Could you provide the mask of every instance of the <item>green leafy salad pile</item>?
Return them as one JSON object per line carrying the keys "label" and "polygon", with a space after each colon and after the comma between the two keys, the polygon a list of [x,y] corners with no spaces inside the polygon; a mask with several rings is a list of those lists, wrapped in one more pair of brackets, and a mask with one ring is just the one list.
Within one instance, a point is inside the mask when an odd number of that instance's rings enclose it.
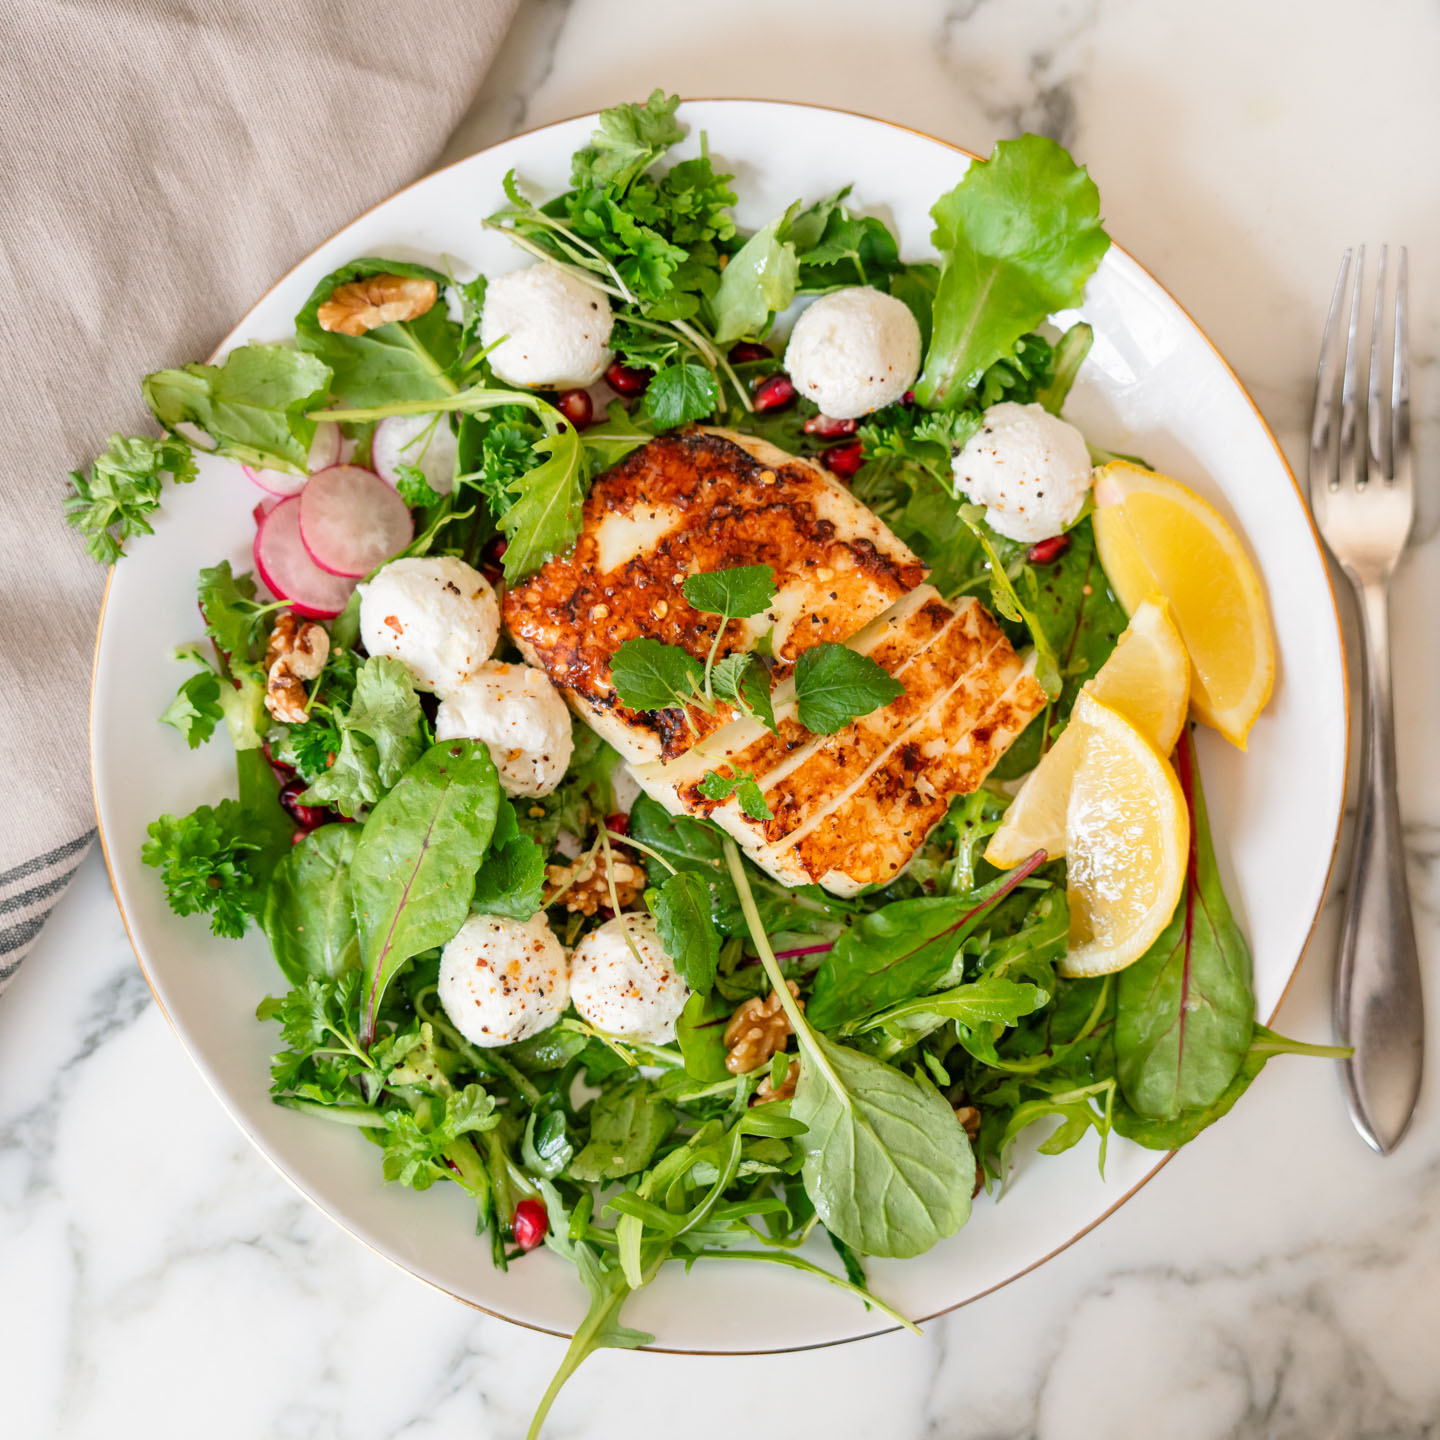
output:
{"label": "green leafy salad pile", "polygon": [[[903,261],[891,230],[840,193],[789,208],[751,236],[736,231],[730,181],[706,150],[668,165],[678,102],[660,94],[605,112],[563,195],[534,201],[512,173],[493,224],[537,257],[573,268],[613,299],[615,349],[629,395],[584,429],[568,422],[558,400],[497,381],[477,337],[486,281],[380,258],[363,258],[324,279],[296,318],[293,343],[239,347],[222,363],[161,372],[143,382],[163,439],[119,438],[74,485],[68,513],[98,560],[114,561],[160,503],[162,482],[195,479],[194,449],[302,475],[318,418],[341,421],[363,465],[376,420],[401,413],[434,416],[459,442],[453,490],[441,495],[411,466],[400,483],[417,523],[406,555],[455,555],[516,581],[574,542],[590,478],[663,430],[717,419],[804,455],[829,453],[835,440],[805,400],[756,404],[782,366],[765,340],[795,298],[862,283],[900,297],[920,322],[925,360],[913,393],[842,434],[856,494],[925,560],[944,595],[982,594],[1016,646],[1033,646],[1048,703],[980,791],[957,799],[899,880],[851,900],[781,885],[746,861],[720,829],[642,798],[617,816],[615,753],[577,724],[573,763],[553,794],[510,802],[483,743],[434,740],[433,704],[398,661],[362,653],[354,601],[329,626],[331,647],[302,724],[280,725],[265,711],[264,643],[279,606],[224,562],[201,571],[197,595],[209,644],[179,653],[192,672],[162,717],[195,748],[223,728],[237,754],[237,797],[153,822],[144,850],[179,915],[204,915],[217,936],[263,930],[287,988],[256,1012],[275,1027],[274,1100],[371,1141],[386,1180],[422,1190],[442,1180],[468,1191],[497,1267],[515,1265],[538,1241],[575,1264],[591,1304],[535,1420],[536,1433],[562,1381],[597,1347],[645,1344],[621,1319],[625,1300],[670,1262],[782,1265],[825,1280],[908,1325],[866,1286],[865,1257],[917,1257],[966,1224],[974,1191],[1003,1187],[1021,1134],[1044,1122],[1043,1155],[1117,1133],[1154,1150],[1179,1147],[1229,1110],[1273,1053],[1310,1050],[1256,1024],[1249,951],[1221,893],[1191,737],[1174,756],[1193,822],[1188,885],[1168,931],[1121,975],[1071,981],[1056,972],[1068,941],[1064,862],[1038,856],[1005,874],[981,858],[1017,778],[1032,769],[1128,622],[1107,585],[1084,513],[1060,543],[1031,548],[995,535],[953,489],[950,458],[1000,399],[1060,408],[1091,341],[1086,325],[1056,335],[1046,317],[1077,305],[1107,246],[1093,183],[1057,144],[1031,134],[1001,145],[933,206],[935,264]],[[647,905],[690,995],[671,1044],[635,1044],[598,1032],[573,1013],[521,1044],[477,1049],[436,1002],[440,950],[472,912],[526,919],[540,911],[567,945],[600,920],[565,907],[545,875],[563,845],[645,866]],[[616,683],[642,709],[725,696],[771,722],[768,661],[758,654],[707,663],[648,641],[617,662]],[[356,337],[320,329],[316,311],[338,284],[382,272],[433,279],[447,303]],[[823,734],[898,694],[837,645],[805,654],[798,679],[801,723]],[[774,995],[790,1025],[785,1047],[756,1071],[731,1074],[724,1031],[738,1006]],[[768,604],[770,581],[759,566],[692,578],[694,604],[730,618]],[[707,794],[765,813],[753,776],[710,774]]]}

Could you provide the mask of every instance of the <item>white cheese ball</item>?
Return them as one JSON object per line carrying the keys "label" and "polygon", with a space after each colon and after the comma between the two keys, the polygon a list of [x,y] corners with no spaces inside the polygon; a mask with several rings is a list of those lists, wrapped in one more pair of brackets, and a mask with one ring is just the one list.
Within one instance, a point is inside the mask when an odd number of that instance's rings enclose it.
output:
{"label": "white cheese ball", "polygon": [[986,506],[986,521],[995,532],[1019,542],[1033,543],[1059,534],[1078,517],[1092,479],[1092,462],[1082,433],[1037,404],[1005,402],[986,410],[981,428],[953,458],[952,468],[957,484],[972,502]]}
{"label": "white cheese ball", "polygon": [[497,767],[503,789],[511,796],[541,796],[552,792],[562,780],[572,756],[573,745],[570,715],[563,699],[543,671],[530,665],[490,662],[483,665],[464,684],[443,699],[436,716],[436,739],[443,740],[465,737],[485,742]]}
{"label": "white cheese ball", "polygon": [[[675,1038],[675,1024],[690,994],[661,944],[655,919],[648,914],[630,913],[608,921],[582,938],[572,954],[571,998],[579,1014],[600,1031],[642,1043],[663,1044]],[[626,930],[635,950],[627,943]]]}
{"label": "white cheese ball", "polygon": [[914,383],[920,370],[921,334],[913,314],[903,302],[871,287],[852,287],[825,294],[806,309],[796,324],[785,352],[785,366],[799,393],[816,404],[824,415],[837,419],[856,418],[899,400]]}
{"label": "white cheese ball", "polygon": [[443,949],[438,977],[438,998],[448,1018],[467,1039],[481,1048],[517,1043],[553,1025],[566,1008],[569,996],[568,960],[563,947],[550,930],[542,912],[525,921],[488,915],[472,915]]}
{"label": "white cheese ball", "polygon": [[521,270],[508,272],[489,282],[483,304],[480,332],[481,344],[487,348],[506,337],[488,357],[495,374],[512,385],[534,388],[566,388],[587,386],[598,380],[614,357],[608,345],[614,320],[607,295],[557,266],[542,262]]}
{"label": "white cheese ball", "polygon": [[405,665],[420,689],[443,696],[460,687],[492,654],[499,635],[499,604],[490,583],[480,573],[455,557],[401,558],[382,567],[371,582],[360,586],[360,633],[369,654],[390,656]]}

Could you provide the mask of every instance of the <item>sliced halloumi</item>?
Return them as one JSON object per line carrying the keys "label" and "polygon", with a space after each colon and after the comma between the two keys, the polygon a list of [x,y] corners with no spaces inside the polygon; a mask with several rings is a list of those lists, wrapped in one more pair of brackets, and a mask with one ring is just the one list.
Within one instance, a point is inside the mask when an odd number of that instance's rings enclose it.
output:
{"label": "sliced halloumi", "polygon": [[621,706],[611,684],[610,660],[622,642],[643,636],[680,646],[703,661],[715,638],[720,618],[693,610],[680,589],[687,575],[744,565],[771,564],[778,591],[769,611],[727,625],[717,654],[751,649],[764,634],[782,675],[810,645],[848,638],[922,583],[926,567],[850,491],[814,462],[788,455],[763,441],[722,430],[698,430],[661,437],[635,451],[595,481],[584,505],[581,535],[569,556],[557,556],[507,593],[504,606],[505,623],[527,661],[544,669],[582,718],[632,763],[674,758],[730,722],[736,713],[722,703],[712,715],[695,706],[640,713]]}

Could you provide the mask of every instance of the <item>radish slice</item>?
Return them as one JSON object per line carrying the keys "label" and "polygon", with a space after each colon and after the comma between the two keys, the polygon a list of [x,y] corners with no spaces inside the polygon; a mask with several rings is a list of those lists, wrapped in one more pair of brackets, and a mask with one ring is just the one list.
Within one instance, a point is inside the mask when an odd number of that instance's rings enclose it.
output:
{"label": "radish slice", "polygon": [[452,492],[459,444],[445,415],[389,416],[378,423],[372,440],[372,464],[377,474],[392,487],[398,484],[400,463],[418,466],[432,489],[443,495]]}
{"label": "radish slice", "polygon": [[337,575],[360,578],[402,549],[413,537],[413,525],[408,508],[398,494],[373,472],[354,466],[334,466],[314,474],[299,498],[300,528],[305,547],[318,567]]}
{"label": "radish slice", "polygon": [[253,558],[262,581],[276,597],[289,603],[297,612],[313,618],[328,619],[340,614],[355,587],[355,580],[327,573],[313,562],[305,550],[300,533],[300,501],[296,496],[279,502],[261,521],[254,541]]}
{"label": "radish slice", "polygon": [[[339,463],[342,444],[342,436],[338,423],[321,421],[317,425],[307,459],[308,470],[311,474]],[[283,498],[297,495],[305,486],[308,476],[272,469],[264,469],[243,465],[242,469],[254,483],[269,494]]]}

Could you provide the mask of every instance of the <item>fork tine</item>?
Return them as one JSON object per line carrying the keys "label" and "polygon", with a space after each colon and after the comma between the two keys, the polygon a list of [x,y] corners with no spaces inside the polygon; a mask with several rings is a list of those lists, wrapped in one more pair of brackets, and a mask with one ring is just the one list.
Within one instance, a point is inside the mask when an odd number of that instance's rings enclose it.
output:
{"label": "fork tine", "polygon": [[1403,484],[1408,484],[1411,476],[1410,423],[1410,396],[1408,342],[1408,253],[1406,247],[1400,246],[1394,317],[1394,334],[1391,395],[1391,461],[1390,478]]}
{"label": "fork tine", "polygon": [[1364,277],[1364,245],[1356,250],[1355,282],[1351,297],[1345,364],[1342,386],[1340,431],[1338,451],[1338,484],[1343,487],[1347,482],[1356,487],[1363,487],[1366,476],[1363,456],[1358,453],[1356,439],[1360,408],[1358,375],[1359,365],[1359,323]]}
{"label": "fork tine", "polygon": [[1369,479],[1393,479],[1391,436],[1385,370],[1387,358],[1383,344],[1385,317],[1384,304],[1388,263],[1388,246],[1381,245],[1375,287],[1370,337],[1370,351],[1367,398],[1367,431],[1369,467]]}
{"label": "fork tine", "polygon": [[1318,364],[1311,434],[1310,483],[1313,491],[1323,478],[1327,489],[1334,489],[1338,484],[1338,473],[1332,461],[1331,431],[1334,421],[1335,397],[1335,381],[1332,371],[1334,363],[1334,340],[1342,311],[1353,253],[1348,247],[1343,253],[1323,334]]}

